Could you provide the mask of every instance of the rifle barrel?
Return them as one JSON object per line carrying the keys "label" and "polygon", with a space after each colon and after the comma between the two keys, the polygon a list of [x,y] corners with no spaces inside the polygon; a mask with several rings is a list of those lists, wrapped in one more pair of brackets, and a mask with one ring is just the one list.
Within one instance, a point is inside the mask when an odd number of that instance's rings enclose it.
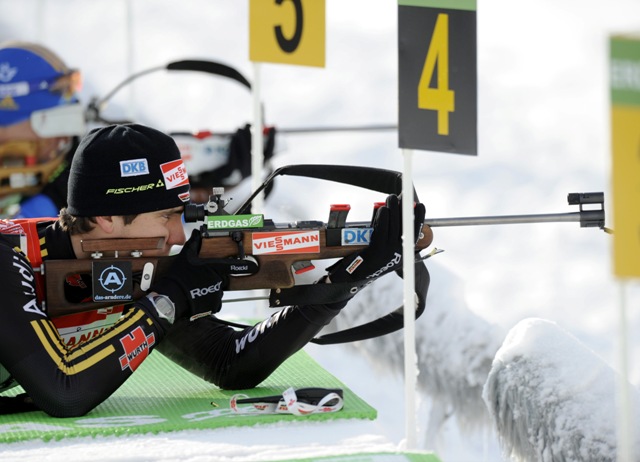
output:
{"label": "rifle barrel", "polygon": [[[585,211],[581,212],[546,214],[516,215],[471,217],[445,218],[427,219],[424,223],[432,227],[445,226],[493,225],[504,224],[550,223],[551,222],[586,222],[599,221],[604,219],[603,214],[599,211]],[[597,223],[592,226],[598,226]]]}
{"label": "rifle barrel", "polygon": [[[424,224],[431,227],[464,226],[489,225],[510,224],[544,223],[559,222],[580,222],[582,227],[604,227],[604,210],[584,210],[579,212],[547,214],[513,215],[495,216],[462,217],[440,218],[433,218],[425,219]],[[353,222],[346,224],[349,226],[371,226],[366,222]]]}

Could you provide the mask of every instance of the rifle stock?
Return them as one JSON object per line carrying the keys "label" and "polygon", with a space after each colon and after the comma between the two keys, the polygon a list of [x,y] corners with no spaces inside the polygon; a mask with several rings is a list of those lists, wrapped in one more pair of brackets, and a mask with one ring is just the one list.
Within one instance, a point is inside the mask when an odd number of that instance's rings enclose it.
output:
{"label": "rifle stock", "polygon": [[[154,266],[153,276],[154,280],[169,270],[173,256],[149,257],[143,255],[145,251],[160,248],[163,242],[161,238],[149,239],[100,239],[83,241],[83,250],[91,252],[127,253],[142,252],[140,257],[102,257],[98,260],[88,259],[46,260],[43,264],[46,283],[46,306],[50,316],[54,317],[111,306],[118,303],[111,302],[71,302],[66,299],[64,287],[67,276],[79,274],[92,274],[92,262],[130,261],[133,273],[141,273],[145,264],[150,263]],[[307,253],[286,253],[257,255],[253,255],[253,232],[262,230],[242,231],[242,246],[246,255],[255,258],[258,263],[258,271],[251,275],[231,277],[228,290],[235,291],[243,290],[288,288],[295,285],[294,264],[325,259],[341,258],[364,249],[367,245],[327,245],[327,227],[316,229],[295,228],[286,231],[318,231],[319,239],[319,252]],[[201,258],[230,258],[239,256],[239,244],[227,234],[203,238],[200,254]],[[415,246],[418,251],[427,248],[433,240],[432,228],[425,224],[422,229],[422,235]],[[143,296],[145,292],[136,283],[133,298],[137,299]]]}

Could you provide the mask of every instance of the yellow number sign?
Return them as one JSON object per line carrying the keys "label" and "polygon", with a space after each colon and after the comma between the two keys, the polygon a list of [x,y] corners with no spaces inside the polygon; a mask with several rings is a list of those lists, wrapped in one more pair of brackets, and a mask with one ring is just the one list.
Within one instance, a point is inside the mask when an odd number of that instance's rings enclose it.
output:
{"label": "yellow number sign", "polygon": [[476,0],[398,0],[399,76],[399,144],[400,148],[429,150],[462,154],[477,155],[477,71],[476,40]]}
{"label": "yellow number sign", "polygon": [[252,62],[268,62],[323,67],[325,66],[325,0],[250,0],[249,9],[249,57]]}
{"label": "yellow number sign", "polygon": [[611,60],[610,64],[612,148],[612,190],[613,194],[614,264],[614,274],[619,277],[640,277],[640,36],[618,35],[610,39]]}

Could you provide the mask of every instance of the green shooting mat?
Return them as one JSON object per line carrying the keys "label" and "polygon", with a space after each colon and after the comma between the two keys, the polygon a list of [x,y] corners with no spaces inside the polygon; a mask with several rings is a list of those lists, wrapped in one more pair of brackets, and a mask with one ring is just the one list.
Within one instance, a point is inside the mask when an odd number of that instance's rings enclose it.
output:
{"label": "green shooting mat", "polygon": [[[103,403],[83,417],[65,418],[53,418],[40,411],[0,416],[0,443],[34,440],[52,440],[89,436],[110,436],[165,432],[193,429],[211,429],[235,426],[247,426],[294,420],[315,421],[342,419],[376,419],[377,412],[336,378],[324,369],[304,351],[300,351],[290,358],[258,387],[247,390],[222,390],[186,371],[158,353],[153,353],[119,389]],[[235,394],[240,393],[253,397],[278,395],[290,387],[297,389],[308,387],[342,388],[344,393],[344,407],[336,412],[296,416],[288,414],[237,414],[229,408],[229,400]],[[5,393],[8,397],[23,392],[19,386]]]}

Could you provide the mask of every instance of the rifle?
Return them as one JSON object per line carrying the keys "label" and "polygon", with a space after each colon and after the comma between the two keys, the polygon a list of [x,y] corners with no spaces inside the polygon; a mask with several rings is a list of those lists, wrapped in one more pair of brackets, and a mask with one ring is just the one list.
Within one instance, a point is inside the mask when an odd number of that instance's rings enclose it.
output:
{"label": "rifle", "polygon": [[[200,257],[225,260],[232,275],[228,290],[271,289],[270,306],[289,305],[292,298],[286,294],[299,292],[298,299],[308,297],[306,303],[321,303],[315,296],[313,291],[296,291],[296,276],[313,269],[313,260],[341,258],[366,248],[372,229],[372,222],[346,222],[349,206],[344,204],[331,206],[328,221],[300,221],[293,223],[277,224],[259,214],[250,214],[252,199],[271,183],[277,175],[291,175],[321,179],[343,183],[389,194],[400,194],[402,187],[402,173],[387,170],[365,167],[322,165],[294,165],[276,169],[233,215],[224,211],[223,188],[214,188],[207,204],[189,204],[185,206],[184,221],[200,223],[203,240]],[[82,249],[92,255],[92,259],[68,260],[44,260],[43,269],[46,280],[46,305],[50,316],[55,317],[82,311],[92,310],[134,300],[143,296],[155,278],[164,273],[171,264],[172,256],[154,257],[146,256],[145,252],[162,248],[163,238],[103,239],[82,241]],[[580,211],[566,214],[526,215],[499,217],[478,217],[425,220],[416,247],[416,253],[426,248],[434,241],[431,227],[510,223],[525,223],[559,221],[579,221],[582,227],[604,227],[604,195],[600,193],[569,193],[569,204],[580,205]],[[94,288],[93,301],[74,303],[66,300],[64,288],[66,277],[76,274],[92,274]],[[416,291],[419,301],[417,316],[422,313],[429,281],[425,266],[416,279]],[[582,207],[595,205],[601,208],[588,211]],[[418,254],[416,269],[423,264]],[[107,252],[116,256],[107,258],[103,256]],[[418,200],[414,188],[414,201]],[[401,322],[394,330],[402,327]]]}
{"label": "rifle", "polygon": [[[314,269],[313,260],[340,258],[362,250],[367,246],[371,228],[369,223],[344,223],[342,228],[331,227],[331,223],[311,221],[291,224],[276,224],[265,219],[262,226],[251,228],[235,228],[204,232],[200,257],[205,258],[229,259],[236,264],[231,266],[232,276],[227,290],[234,291],[258,289],[284,289],[295,286],[295,276]],[[174,256],[147,257],[144,252],[163,248],[164,238],[89,239],[82,242],[83,251],[92,253],[92,259],[60,260],[47,260],[43,263],[47,289],[46,304],[50,316],[54,317],[113,305],[115,301],[130,301],[141,297],[150,286],[153,279],[167,270]],[[73,303],[65,299],[64,284],[67,277],[76,274],[96,274],[96,268],[112,268],[115,272],[125,275],[140,273],[140,281],[134,289],[133,296],[119,295],[120,291],[102,301],[95,301]],[[433,235],[429,227],[424,225],[421,237],[416,246],[417,252],[426,248],[432,243]],[[259,215],[230,215],[226,222],[245,222],[253,218],[262,224]],[[113,274],[101,278],[116,282],[124,279]],[[342,244],[337,241],[344,234],[348,240]],[[115,257],[104,257],[104,253],[115,253]],[[219,224],[222,220],[210,221]],[[130,270],[121,269],[130,265]],[[94,298],[96,287],[94,278]],[[345,211],[341,208],[337,213]]]}

